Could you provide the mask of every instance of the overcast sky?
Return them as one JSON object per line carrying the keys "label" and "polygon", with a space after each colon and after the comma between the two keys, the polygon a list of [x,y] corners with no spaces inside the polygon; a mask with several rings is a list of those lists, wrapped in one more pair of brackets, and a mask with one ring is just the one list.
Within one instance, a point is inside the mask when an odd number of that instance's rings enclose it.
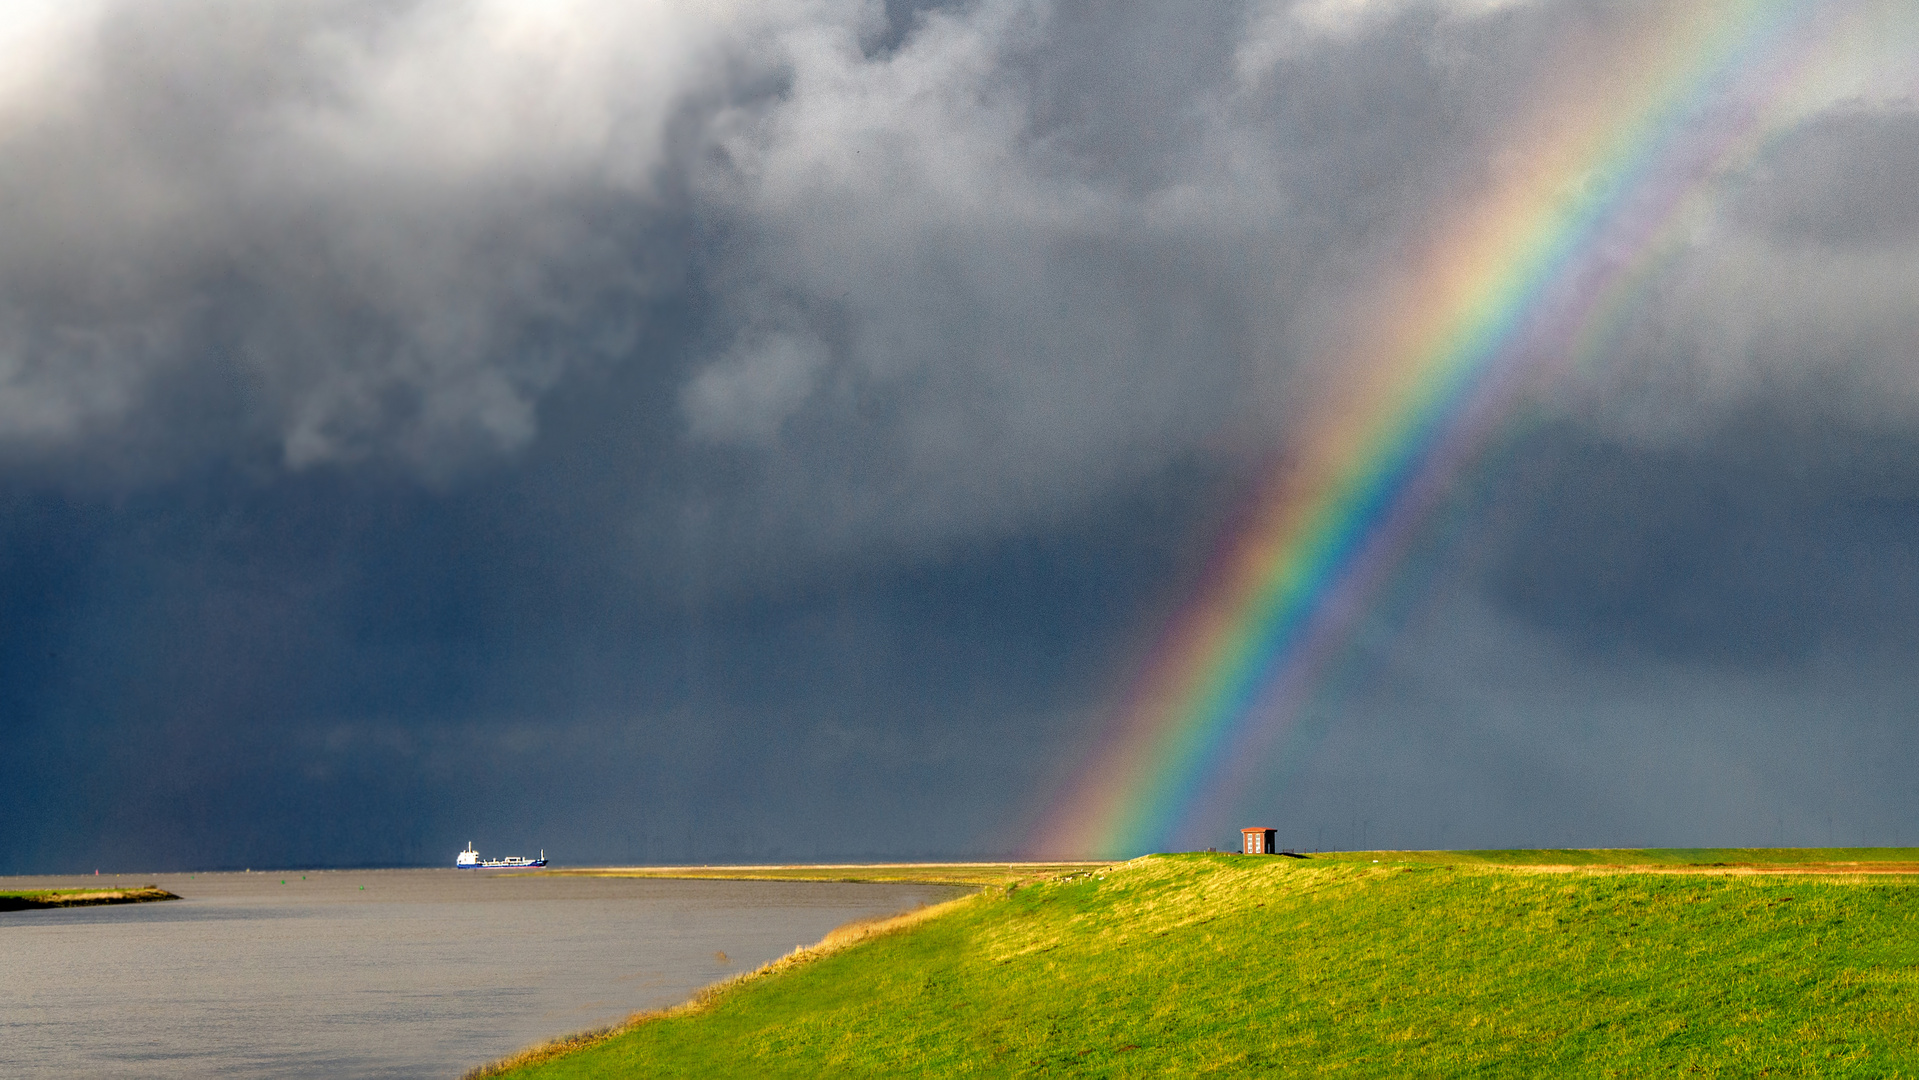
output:
{"label": "overcast sky", "polygon": [[[1053,793],[1100,743],[1141,661],[1340,354],[1329,346],[1371,282],[1477,186],[1559,63],[1631,36],[1662,0],[1271,0],[1253,3],[516,0],[12,0],[0,5],[0,771],[0,873],[448,862],[463,843],[587,862],[1006,855],[1024,847]],[[1879,11],[1843,63],[1755,156],[1710,179],[1691,239],[1643,287],[1599,360],[1537,400],[1445,499],[1401,584],[1362,623],[1297,732],[1235,808],[1318,848],[1919,843],[1919,98],[1919,23],[1890,2],[1833,0],[1833,14]]]}

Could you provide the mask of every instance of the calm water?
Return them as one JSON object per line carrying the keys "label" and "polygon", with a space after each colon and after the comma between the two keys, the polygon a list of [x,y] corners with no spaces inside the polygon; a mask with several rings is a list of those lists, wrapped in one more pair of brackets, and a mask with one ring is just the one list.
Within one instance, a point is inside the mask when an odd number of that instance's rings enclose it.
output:
{"label": "calm water", "polygon": [[684,1000],[697,988],[775,958],[845,922],[947,899],[962,891],[938,886],[633,880],[509,876],[447,870],[176,875],[71,879],[0,878],[0,889],[155,881],[184,900],[135,905],[0,914],[0,1074],[99,1076],[451,1076],[532,1043]]}

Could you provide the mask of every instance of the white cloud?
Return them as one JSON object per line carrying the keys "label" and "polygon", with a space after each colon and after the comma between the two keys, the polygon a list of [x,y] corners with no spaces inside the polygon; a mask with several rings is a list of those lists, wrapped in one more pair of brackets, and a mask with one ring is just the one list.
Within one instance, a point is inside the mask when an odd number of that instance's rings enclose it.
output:
{"label": "white cloud", "polygon": [[814,339],[786,334],[776,334],[736,347],[728,356],[699,373],[685,389],[682,402],[694,434],[715,441],[763,442],[773,439],[783,421],[800,407],[812,392],[826,360],[824,347]]}
{"label": "white cloud", "polygon": [[[301,41],[302,57],[311,68],[328,73],[329,93],[282,99],[266,119],[274,134],[262,151],[335,170],[445,184],[476,177],[492,183],[598,174],[617,184],[645,188],[661,160],[663,127],[686,91],[710,81],[729,38],[752,27],[752,6],[594,0],[427,0],[374,27],[350,22],[322,27]],[[289,182],[338,183],[338,173],[286,177]]]}
{"label": "white cloud", "polygon": [[1479,18],[1539,0],[1263,0],[1250,10],[1247,33],[1237,49],[1236,68],[1241,83],[1255,84],[1278,63],[1326,42],[1347,42],[1411,11],[1426,10],[1457,19]]}
{"label": "white cloud", "polygon": [[[0,440],[48,447],[84,439],[103,425],[139,422],[140,403],[166,372],[214,363],[242,372],[257,413],[247,427],[278,430],[289,465],[394,456],[432,472],[451,458],[518,448],[534,435],[534,403],[568,368],[604,361],[631,336],[617,326],[674,274],[670,256],[638,246],[649,220],[659,220],[670,123],[692,97],[726,87],[732,58],[793,23],[862,18],[863,4],[463,0],[283,0],[277,3],[189,0],[161,7],[105,0],[68,6],[19,2],[0,8],[0,231],[0,336],[5,336],[7,401],[0,405]],[[126,341],[76,362],[66,342]],[[167,327],[166,345],[146,328]]]}

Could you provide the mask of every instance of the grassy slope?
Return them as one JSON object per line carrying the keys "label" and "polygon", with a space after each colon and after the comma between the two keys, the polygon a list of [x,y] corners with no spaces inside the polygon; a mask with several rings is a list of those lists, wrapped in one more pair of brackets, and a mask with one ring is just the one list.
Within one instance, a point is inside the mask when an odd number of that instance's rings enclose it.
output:
{"label": "grassy slope", "polygon": [[[510,1075],[526,1077],[884,1074],[925,1072],[1141,1074],[1259,1069],[1362,1074],[1706,1071],[1890,1075],[1919,1073],[1919,886],[1914,878],[1547,873],[1498,868],[1495,853],[1377,853],[1305,860],[1163,855],[1014,890],[985,892],[918,926],[718,992],[702,1008],[641,1024],[609,1041]],[[1510,862],[1623,864],[1761,862],[1761,853],[1606,853],[1529,853]],[[1911,852],[1763,853],[1779,865],[1919,861]]]}

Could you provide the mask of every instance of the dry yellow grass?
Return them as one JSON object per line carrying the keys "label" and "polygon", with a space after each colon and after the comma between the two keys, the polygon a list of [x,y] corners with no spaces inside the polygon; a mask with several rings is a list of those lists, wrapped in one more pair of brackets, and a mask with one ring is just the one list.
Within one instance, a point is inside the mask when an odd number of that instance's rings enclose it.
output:
{"label": "dry yellow grass", "polygon": [[176,895],[152,885],[121,888],[35,890],[0,893],[0,911],[134,903],[178,899]]}

